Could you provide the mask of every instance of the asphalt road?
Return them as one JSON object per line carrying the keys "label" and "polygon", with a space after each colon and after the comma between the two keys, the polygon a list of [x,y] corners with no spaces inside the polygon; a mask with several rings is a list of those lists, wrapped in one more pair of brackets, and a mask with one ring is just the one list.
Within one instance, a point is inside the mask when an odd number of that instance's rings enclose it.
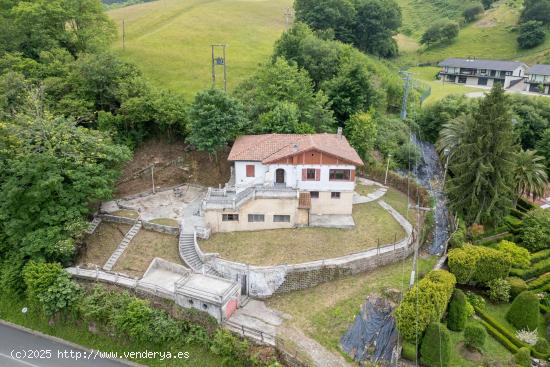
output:
{"label": "asphalt road", "polygon": [[67,367],[71,366],[82,367],[128,367],[129,364],[102,358],[96,352],[55,341],[40,335],[36,335],[32,333],[18,329],[6,324],[0,323],[0,367]]}

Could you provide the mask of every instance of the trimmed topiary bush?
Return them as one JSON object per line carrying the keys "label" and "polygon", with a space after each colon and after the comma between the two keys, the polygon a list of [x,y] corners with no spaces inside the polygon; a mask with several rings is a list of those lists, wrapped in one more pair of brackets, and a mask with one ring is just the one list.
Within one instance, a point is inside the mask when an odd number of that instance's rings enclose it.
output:
{"label": "trimmed topiary bush", "polygon": [[550,247],[550,211],[542,209],[533,209],[527,213],[523,221],[523,225],[521,233],[521,245],[531,252],[539,251]]}
{"label": "trimmed topiary bush", "polygon": [[517,277],[508,277],[507,281],[510,287],[510,296],[512,299],[516,298],[519,294],[528,289],[527,283],[522,279]]}
{"label": "trimmed topiary bush", "polygon": [[485,342],[487,335],[487,333],[485,329],[480,323],[476,322],[470,322],[465,326],[464,333],[464,343],[468,348],[473,349],[478,349],[478,350],[482,348]]}
{"label": "trimmed topiary bush", "polygon": [[548,353],[550,346],[549,342],[545,339],[543,338],[539,338],[537,341],[537,342],[534,347],[534,348],[537,352],[545,354]]}
{"label": "trimmed topiary bush", "polygon": [[515,353],[514,358],[515,363],[520,366],[525,367],[530,367],[531,365],[530,350],[526,347],[522,347]]}
{"label": "trimmed topiary bush", "polygon": [[456,277],[458,284],[486,284],[490,281],[496,279],[503,279],[508,276],[512,263],[511,256],[504,252],[491,248],[466,244],[461,248],[453,249],[449,252],[448,259],[449,269]]}
{"label": "trimmed topiary bush", "polygon": [[450,330],[457,331],[463,331],[466,324],[468,311],[466,306],[467,302],[466,297],[462,290],[458,289],[455,289],[449,305],[448,313],[447,318],[447,326]]}
{"label": "trimmed topiary bush", "polygon": [[489,288],[488,293],[489,299],[494,303],[507,303],[510,298],[510,285],[506,280],[502,279],[494,279],[487,284]]}
{"label": "trimmed topiary bush", "polygon": [[442,323],[432,323],[427,326],[426,332],[422,340],[420,351],[420,359],[423,364],[429,367],[444,367],[449,366],[449,363],[451,351],[451,347],[449,331],[447,329]]}
{"label": "trimmed topiary bush", "polygon": [[520,330],[526,329],[530,330],[534,330],[538,327],[539,317],[539,300],[537,296],[531,292],[525,291],[518,295],[514,300],[506,315],[506,319],[516,328]]}
{"label": "trimmed topiary bush", "polygon": [[497,250],[504,252],[510,255],[512,262],[512,266],[516,268],[527,268],[530,264],[530,255],[529,251],[525,248],[519,246],[513,242],[504,240],[499,242],[499,243],[496,247]]}
{"label": "trimmed topiary bush", "polygon": [[454,275],[444,270],[435,270],[427,273],[425,277],[414,285],[405,295],[402,302],[397,308],[395,312],[396,323],[400,333],[405,340],[414,341],[418,336],[419,340],[430,322],[438,322],[442,317],[447,307],[448,302],[452,295],[456,281]]}
{"label": "trimmed topiary bush", "polygon": [[417,355],[417,348],[414,342],[412,342],[404,341],[402,345],[402,354],[401,352],[402,358],[403,358],[410,361],[416,361]]}

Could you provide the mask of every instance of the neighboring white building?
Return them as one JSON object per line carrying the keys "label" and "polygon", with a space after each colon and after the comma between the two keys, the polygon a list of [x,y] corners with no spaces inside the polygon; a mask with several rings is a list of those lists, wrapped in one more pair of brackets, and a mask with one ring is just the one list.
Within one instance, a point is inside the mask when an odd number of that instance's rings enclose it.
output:
{"label": "neighboring white building", "polygon": [[526,73],[526,91],[544,94],[550,94],[550,65],[538,64],[528,69]]}
{"label": "neighboring white building", "polygon": [[213,232],[281,228],[310,225],[311,215],[338,215],[351,217],[353,192],[355,188],[356,167],[364,165],[362,160],[343,135],[339,134],[274,134],[242,136],[235,141],[228,158],[234,164],[231,182],[223,189],[210,189],[203,206],[205,221]]}
{"label": "neighboring white building", "polygon": [[437,64],[442,68],[440,75],[443,81],[466,85],[491,87],[497,82],[502,84],[504,88],[508,88],[524,80],[527,65],[521,62],[510,61],[473,59],[449,58]]}

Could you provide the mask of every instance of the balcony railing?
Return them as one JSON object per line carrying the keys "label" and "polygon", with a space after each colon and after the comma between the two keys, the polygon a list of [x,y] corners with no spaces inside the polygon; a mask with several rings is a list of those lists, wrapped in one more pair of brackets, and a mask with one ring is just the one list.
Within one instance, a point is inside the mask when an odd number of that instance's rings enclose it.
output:
{"label": "balcony railing", "polygon": [[237,193],[233,190],[225,189],[214,189],[210,188],[202,204],[202,209],[236,209],[248,201],[255,198],[297,198],[299,193],[298,190],[281,185],[275,185],[271,186],[251,186]]}

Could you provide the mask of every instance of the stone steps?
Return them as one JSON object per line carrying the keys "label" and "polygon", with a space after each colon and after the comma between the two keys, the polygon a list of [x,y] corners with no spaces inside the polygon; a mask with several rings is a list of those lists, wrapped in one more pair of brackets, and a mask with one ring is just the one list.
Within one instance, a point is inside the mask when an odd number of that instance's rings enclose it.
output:
{"label": "stone steps", "polygon": [[85,232],[88,234],[93,234],[101,222],[102,221],[100,217],[94,217],[93,221],[90,224],[88,228]]}
{"label": "stone steps", "polygon": [[104,265],[103,269],[110,272],[131,241],[139,231],[143,225],[138,221],[126,234],[116,249],[111,256]]}

